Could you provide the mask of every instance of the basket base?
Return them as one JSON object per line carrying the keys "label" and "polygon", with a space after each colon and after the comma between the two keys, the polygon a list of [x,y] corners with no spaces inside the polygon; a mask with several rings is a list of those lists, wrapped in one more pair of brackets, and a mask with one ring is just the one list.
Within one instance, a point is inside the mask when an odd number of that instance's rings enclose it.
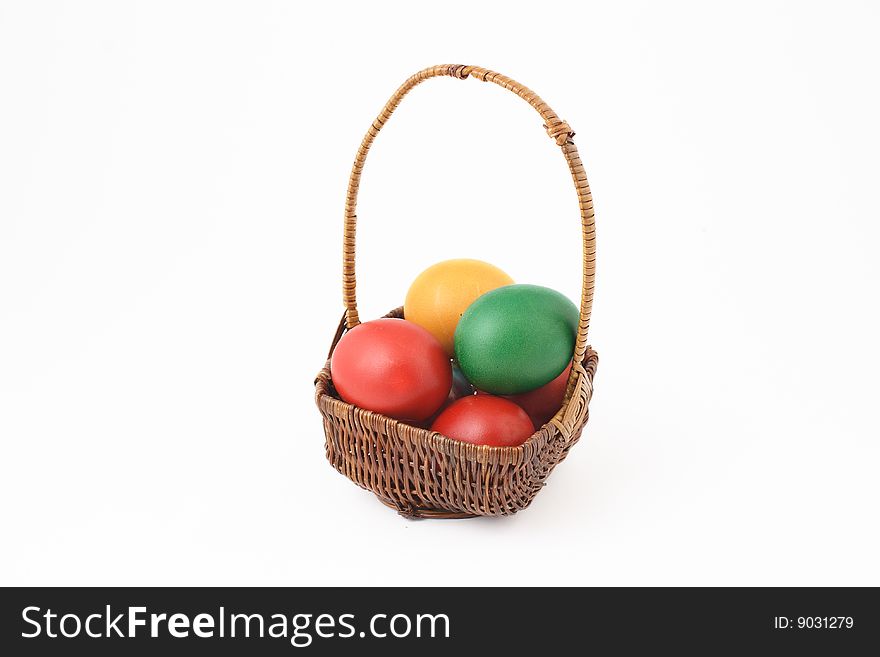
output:
{"label": "basket base", "polygon": [[377,496],[378,500],[388,507],[397,511],[399,515],[407,519],[413,520],[428,519],[463,519],[481,517],[477,514],[465,512],[460,512],[441,509],[437,509],[417,508],[412,506],[400,504]]}

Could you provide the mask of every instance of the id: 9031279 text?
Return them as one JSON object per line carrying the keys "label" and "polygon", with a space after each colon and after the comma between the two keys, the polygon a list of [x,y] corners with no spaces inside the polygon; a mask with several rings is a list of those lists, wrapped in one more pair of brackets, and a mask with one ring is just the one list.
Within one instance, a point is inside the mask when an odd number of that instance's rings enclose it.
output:
{"label": "id: 9031279 text", "polygon": [[792,617],[778,616],[774,618],[774,629],[852,629],[854,625],[854,619],[849,616],[806,616]]}

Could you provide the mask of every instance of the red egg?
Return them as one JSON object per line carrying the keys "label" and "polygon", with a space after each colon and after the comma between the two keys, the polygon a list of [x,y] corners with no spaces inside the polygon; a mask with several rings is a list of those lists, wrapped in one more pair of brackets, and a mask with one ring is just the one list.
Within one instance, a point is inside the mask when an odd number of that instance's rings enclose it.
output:
{"label": "red egg", "polygon": [[335,348],[331,360],[331,378],[338,393],[343,400],[356,406],[405,421],[420,422],[434,414],[446,400],[452,385],[452,372],[450,360],[440,343],[424,328],[402,319],[384,318],[363,323],[345,333]]}
{"label": "red egg", "polygon": [[558,376],[547,384],[529,392],[512,395],[506,395],[505,398],[511,400],[526,411],[533,423],[536,430],[551,419],[561,407],[571,369],[571,362],[565,370]]}
{"label": "red egg", "polygon": [[448,437],[473,444],[495,446],[518,446],[525,442],[534,432],[533,424],[526,412],[514,403],[503,398],[485,394],[463,397],[456,401],[440,414],[430,428]]}

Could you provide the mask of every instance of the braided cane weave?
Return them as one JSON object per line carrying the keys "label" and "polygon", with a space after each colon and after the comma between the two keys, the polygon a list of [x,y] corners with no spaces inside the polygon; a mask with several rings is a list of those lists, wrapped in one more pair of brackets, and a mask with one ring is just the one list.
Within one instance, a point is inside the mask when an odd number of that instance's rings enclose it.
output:
{"label": "braided cane weave", "polygon": [[[371,144],[406,94],[427,79],[444,76],[463,80],[470,77],[499,85],[521,97],[541,115],[547,133],[561,149],[569,167],[576,190],[581,217],[583,244],[583,269],[579,324],[575,343],[574,360],[563,405],[554,418],[518,447],[492,447],[469,444],[342,402],[332,384],[329,358],[316,379],[316,402],[323,419],[327,460],[341,473],[408,518],[452,518],[509,515],[527,507],[552,471],[579,439],[587,420],[598,356],[587,344],[595,275],[595,234],[592,198],[587,178],[573,139],[575,133],[537,94],[506,76],[479,67],[459,65],[441,65],[422,70],[405,81],[391,97],[368,130],[356,154],[349,181],[345,205],[343,247],[343,297],[345,311],[331,345],[330,354],[345,331],[360,323],[357,307],[355,264],[356,204],[361,175]],[[403,317],[401,307],[385,316]]]}

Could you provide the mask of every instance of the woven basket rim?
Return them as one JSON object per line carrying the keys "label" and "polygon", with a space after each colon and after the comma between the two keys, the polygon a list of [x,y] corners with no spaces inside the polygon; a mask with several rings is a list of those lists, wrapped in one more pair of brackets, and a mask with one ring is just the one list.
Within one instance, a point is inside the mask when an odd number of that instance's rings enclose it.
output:
{"label": "woven basket rim", "polygon": [[[411,440],[415,445],[474,462],[483,463],[493,462],[501,464],[516,465],[528,460],[552,439],[554,433],[564,433],[558,419],[565,414],[571,400],[566,398],[554,418],[532,433],[524,443],[518,446],[495,446],[470,444],[444,435],[438,432],[411,424],[379,413],[362,408],[341,399],[333,386],[329,358],[315,379],[316,390],[315,399],[318,407],[337,416],[345,414],[359,415],[367,424],[377,419],[398,431],[385,430],[385,435],[400,434],[399,429],[404,428],[411,438],[403,437],[404,441]],[[592,382],[598,361],[598,353],[588,346],[586,356],[579,370]]]}

